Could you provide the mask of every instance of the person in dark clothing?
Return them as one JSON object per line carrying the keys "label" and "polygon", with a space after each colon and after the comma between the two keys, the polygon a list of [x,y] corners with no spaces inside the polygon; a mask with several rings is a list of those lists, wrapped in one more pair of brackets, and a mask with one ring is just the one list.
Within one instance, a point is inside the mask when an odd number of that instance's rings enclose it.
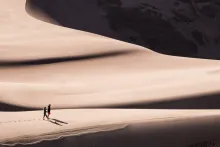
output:
{"label": "person in dark clothing", "polygon": [[49,104],[48,107],[48,117],[49,117],[51,113],[50,114],[51,108],[51,104]]}
{"label": "person in dark clothing", "polygon": [[46,107],[44,107],[44,112],[43,121],[46,115],[47,118],[46,111],[47,113],[47,111]]}

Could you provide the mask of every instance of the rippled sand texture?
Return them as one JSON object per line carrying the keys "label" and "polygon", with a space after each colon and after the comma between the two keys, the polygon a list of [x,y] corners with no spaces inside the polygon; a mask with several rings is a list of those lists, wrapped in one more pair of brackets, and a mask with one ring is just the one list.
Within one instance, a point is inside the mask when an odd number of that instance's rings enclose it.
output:
{"label": "rippled sand texture", "polygon": [[[219,61],[213,60],[198,59],[170,56],[157,53],[146,48],[95,34],[63,27],[43,10],[38,9],[32,5],[32,0],[0,0],[0,101],[0,144],[6,145],[27,144],[34,144],[31,146],[71,146],[77,142],[79,146],[91,146],[90,142],[94,141],[94,146],[120,146],[185,147],[205,141],[214,140],[217,144],[219,137],[220,110],[219,98],[220,84],[220,70]],[[50,120],[43,120],[43,107],[50,103],[52,107],[52,114]],[[41,2],[48,5],[53,1],[46,0]],[[58,139],[59,140],[39,143],[40,141]],[[66,136],[72,136],[71,138],[57,139]]]}

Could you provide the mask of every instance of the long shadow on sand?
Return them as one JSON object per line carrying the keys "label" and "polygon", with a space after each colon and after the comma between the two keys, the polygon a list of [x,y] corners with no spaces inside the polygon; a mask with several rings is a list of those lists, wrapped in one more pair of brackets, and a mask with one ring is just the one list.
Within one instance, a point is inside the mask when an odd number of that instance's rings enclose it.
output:
{"label": "long shadow on sand", "polygon": [[38,65],[45,64],[49,64],[63,62],[77,61],[84,60],[97,59],[110,57],[114,57],[128,54],[133,52],[135,51],[115,51],[113,52],[103,53],[87,55],[78,56],[62,57],[51,58],[43,59],[28,60],[18,61],[4,61],[0,60],[0,67],[8,67],[25,66]]}
{"label": "long shadow on sand", "polygon": [[218,92],[217,94],[213,94],[200,96],[191,97],[179,98],[175,100],[168,100],[160,101],[149,103],[143,103],[129,104],[122,106],[114,106],[109,108],[116,108],[133,109],[131,108],[138,109],[220,109],[220,95]]}
{"label": "long shadow on sand", "polygon": [[39,110],[35,108],[30,108],[18,106],[4,103],[2,102],[0,102],[0,113],[2,111],[6,112],[19,111],[30,111]]}
{"label": "long shadow on sand", "polygon": [[48,122],[50,122],[57,125],[61,126],[63,126],[56,121],[53,121],[49,119],[48,118]]}
{"label": "long shadow on sand", "polygon": [[[62,124],[69,124],[66,122],[57,119],[50,118],[46,114],[47,120],[49,122],[53,123],[53,124],[59,125],[59,126],[64,126]],[[61,124],[61,123],[63,123]]]}
{"label": "long shadow on sand", "polygon": [[55,120],[53,121],[57,122],[65,124],[67,124],[69,123],[56,119],[51,118],[53,119],[50,120]]}
{"label": "long shadow on sand", "polygon": [[[216,93],[218,94],[213,94],[200,96],[190,97],[179,98],[175,100],[168,100],[153,102],[149,103],[141,102],[143,103],[124,104],[117,105],[111,106],[113,105],[107,106],[109,105],[101,106],[92,107],[94,106],[76,107],[75,108],[85,109],[96,108],[120,109],[220,109],[220,93]],[[35,108],[31,108],[21,107],[13,105],[2,103],[0,103],[0,111],[27,111],[42,110],[39,108],[40,109]],[[57,119],[51,119],[51,120],[66,124],[68,123],[61,121]],[[65,109],[69,109],[72,107],[67,107],[69,108],[63,108]],[[57,108],[52,108],[55,109]]]}

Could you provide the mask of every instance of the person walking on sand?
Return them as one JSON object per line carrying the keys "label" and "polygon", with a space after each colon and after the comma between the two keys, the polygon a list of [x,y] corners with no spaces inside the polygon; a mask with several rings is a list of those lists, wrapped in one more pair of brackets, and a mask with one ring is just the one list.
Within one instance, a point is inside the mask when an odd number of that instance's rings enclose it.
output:
{"label": "person walking on sand", "polygon": [[47,111],[46,107],[44,107],[44,112],[43,121],[46,115],[47,118],[46,111],[47,113]]}
{"label": "person walking on sand", "polygon": [[50,114],[51,108],[51,104],[49,104],[48,107],[48,117],[49,117],[51,113]]}

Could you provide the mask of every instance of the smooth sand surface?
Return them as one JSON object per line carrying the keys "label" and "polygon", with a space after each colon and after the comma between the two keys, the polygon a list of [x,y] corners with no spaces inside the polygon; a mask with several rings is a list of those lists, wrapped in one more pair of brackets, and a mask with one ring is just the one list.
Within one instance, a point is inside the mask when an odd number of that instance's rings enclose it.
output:
{"label": "smooth sand surface", "polygon": [[[0,102],[1,109],[0,116],[0,143],[7,143],[12,144],[30,142],[56,138],[64,134],[70,135],[113,130],[118,129],[125,129],[124,127],[132,125],[139,126],[145,131],[154,131],[158,123],[171,128],[179,130],[177,137],[181,138],[187,136],[181,127],[188,128],[189,134],[195,133],[195,139],[187,140],[185,145],[198,141],[210,139],[218,139],[218,124],[220,111],[216,110],[180,110],[177,104],[174,110],[164,110],[158,105],[152,105],[150,104],[177,101],[183,103],[187,107],[198,108],[220,108],[218,94],[220,91],[220,62],[216,60],[208,60],[187,58],[170,56],[160,54],[139,46],[112,39],[102,36],[81,31],[70,29],[44,22],[33,17],[32,14],[36,14],[45,19],[52,19],[34,11],[29,7],[25,0],[0,0],[0,20],[1,24],[0,29]],[[43,114],[42,108],[49,103],[52,104],[52,109],[61,109],[52,111],[52,117],[69,123],[61,126],[41,119]],[[133,104],[137,104],[146,105],[145,109],[138,110],[136,109],[113,109],[107,110],[106,107],[128,108]],[[42,111],[9,112],[4,111],[19,111],[15,108],[28,109],[33,110],[38,109]],[[215,98],[203,98],[201,102],[199,98],[212,95],[214,93],[216,94]],[[204,128],[200,126],[207,127],[207,129],[203,130],[206,135],[199,134],[199,130]],[[190,128],[196,124],[196,131],[190,132]],[[194,105],[190,102],[183,102],[186,100],[194,101]],[[199,118],[192,121],[187,119],[189,118]],[[170,140],[171,144],[176,145],[174,140]],[[147,105],[151,105],[151,110],[147,109]],[[75,109],[77,108],[95,108],[93,109]],[[146,135],[146,139],[153,136]],[[164,123],[168,120],[173,123]],[[147,125],[153,121],[153,125]],[[164,132],[160,130],[160,134]],[[176,122],[175,119],[180,120]]]}
{"label": "smooth sand surface", "polygon": [[[184,136],[186,132],[195,131],[191,134],[195,134],[194,138],[199,141],[204,138],[209,139],[217,134],[220,134],[219,131],[220,111],[192,110],[191,111],[183,110],[176,111],[172,110],[163,110],[162,114],[160,110],[150,110],[146,111],[140,110],[124,110],[116,109],[112,110],[102,109],[83,109],[79,110],[54,110],[52,115],[49,121],[42,121],[42,111],[28,112],[15,112],[17,113],[3,112],[1,114],[1,130],[4,130],[4,134],[0,134],[0,142],[3,144],[10,144],[19,143],[24,144],[42,141],[43,140],[48,140],[55,139],[59,136],[64,136],[79,135],[91,133],[111,131],[123,129],[124,130],[128,129],[127,127],[131,126],[135,126],[141,133],[148,132],[145,137],[148,138],[152,133],[159,132],[166,128],[175,131],[179,134],[174,138],[186,137],[187,143],[193,143],[188,136]],[[199,133],[204,133],[204,136],[203,136]],[[196,128],[192,127],[197,124]],[[205,127],[206,129],[202,128],[201,126]],[[140,131],[144,129],[144,132]],[[171,133],[170,135],[174,137]],[[145,143],[148,145],[148,142]]]}

